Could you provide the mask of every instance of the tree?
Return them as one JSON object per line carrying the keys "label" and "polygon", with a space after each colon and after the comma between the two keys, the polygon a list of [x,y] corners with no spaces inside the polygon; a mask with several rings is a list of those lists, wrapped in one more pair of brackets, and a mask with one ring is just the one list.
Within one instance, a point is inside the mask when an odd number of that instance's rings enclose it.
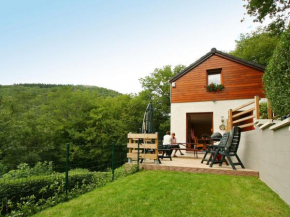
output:
{"label": "tree", "polygon": [[186,67],[183,65],[178,65],[173,68],[173,70],[171,66],[167,65],[160,69],[156,68],[150,75],[140,79],[140,82],[144,90],[140,93],[140,97],[147,101],[152,101],[154,109],[154,125],[155,131],[160,133],[162,136],[170,127],[170,85],[169,80],[175,75],[182,71]]}
{"label": "tree", "polygon": [[255,31],[250,33],[245,34],[241,34],[239,40],[236,40],[236,46],[235,50],[229,53],[240,58],[258,63],[262,65],[266,66],[269,62],[277,45],[279,37],[278,35],[274,35],[267,31],[261,28],[259,28]]}
{"label": "tree", "polygon": [[[127,133],[137,129],[136,122],[141,125],[142,115],[137,115],[138,111],[144,112],[145,108],[140,110],[138,106],[142,106],[142,102],[137,100],[133,106],[131,102],[135,100],[135,96],[125,95],[104,88],[66,85],[46,85],[20,84],[22,85],[0,86],[0,173],[13,169],[21,163],[26,163],[31,166],[35,165],[39,161],[53,161],[54,167],[57,171],[63,171],[65,159],[65,143],[71,143],[71,162],[76,165],[86,167],[85,163],[93,161],[97,165],[107,165],[111,160],[111,145],[113,141],[123,147],[126,152],[126,137]],[[122,116],[134,117],[136,111],[136,116],[141,117],[139,122],[133,118],[130,119]],[[102,169],[98,167],[93,169]]]}
{"label": "tree", "polygon": [[265,86],[267,98],[271,101],[272,108],[276,114],[282,116],[290,113],[290,54],[290,27],[282,34],[280,41],[266,70],[263,77],[263,81]]}
{"label": "tree", "polygon": [[247,14],[251,16],[251,17],[255,17],[254,22],[258,22],[263,23],[267,16],[269,16],[269,18],[274,19],[268,26],[268,29],[270,29],[277,34],[281,33],[286,29],[289,24],[290,10],[289,12],[290,6],[290,1],[288,0],[246,0],[247,4],[243,6],[247,9]]}

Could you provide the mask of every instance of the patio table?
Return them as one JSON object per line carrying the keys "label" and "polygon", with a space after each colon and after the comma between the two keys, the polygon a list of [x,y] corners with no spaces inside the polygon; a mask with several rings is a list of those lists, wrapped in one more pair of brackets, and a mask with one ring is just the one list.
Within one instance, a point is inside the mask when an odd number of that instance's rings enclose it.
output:
{"label": "patio table", "polygon": [[206,150],[208,146],[212,144],[211,140],[212,141],[211,139],[198,139],[198,143],[203,144],[203,148],[201,149]]}
{"label": "patio table", "polygon": [[[195,145],[197,144],[193,143],[177,143],[177,145],[181,145],[186,147],[184,148],[173,148],[170,150],[182,150],[189,151],[193,151],[195,157],[198,158],[197,151],[199,151],[199,150],[195,148]],[[193,144],[193,149],[192,147]]]}

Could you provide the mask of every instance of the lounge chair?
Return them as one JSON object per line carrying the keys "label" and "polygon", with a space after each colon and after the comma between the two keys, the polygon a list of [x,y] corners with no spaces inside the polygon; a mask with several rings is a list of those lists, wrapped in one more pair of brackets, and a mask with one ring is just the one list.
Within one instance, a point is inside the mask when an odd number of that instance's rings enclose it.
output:
{"label": "lounge chair", "polygon": [[[211,152],[212,156],[210,167],[212,167],[213,164],[218,154],[222,155],[222,159],[219,162],[219,166],[222,166],[222,163],[226,161],[226,157],[233,169],[234,170],[236,170],[236,165],[240,165],[243,169],[245,168],[242,162],[238,156],[237,153],[240,141],[241,133],[241,129],[238,127],[234,126],[231,132],[230,138],[226,146],[221,146],[219,147],[215,150]],[[236,157],[236,158],[238,162],[233,163],[232,159],[231,158],[232,156]]]}
{"label": "lounge chair", "polygon": [[214,163],[220,163],[217,159],[217,155],[215,155],[218,148],[221,148],[226,147],[227,144],[230,136],[230,134],[231,133],[228,132],[224,133],[220,141],[219,145],[213,145],[209,146],[208,150],[206,150],[206,152],[203,158],[201,163],[203,163],[203,162],[205,159],[208,153],[212,154],[210,156],[210,157],[207,162],[207,166],[208,165],[210,164],[208,163],[212,161]]}

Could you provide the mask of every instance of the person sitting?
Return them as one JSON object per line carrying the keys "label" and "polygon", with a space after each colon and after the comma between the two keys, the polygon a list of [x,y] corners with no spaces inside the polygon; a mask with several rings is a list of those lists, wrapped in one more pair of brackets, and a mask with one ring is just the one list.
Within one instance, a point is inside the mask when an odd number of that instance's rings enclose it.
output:
{"label": "person sitting", "polygon": [[[170,131],[167,131],[163,138],[163,148],[166,149],[171,148],[172,138],[170,135]],[[172,154],[172,150],[168,151],[166,151],[166,155],[170,156]]]}
{"label": "person sitting", "polygon": [[[172,133],[172,135],[171,139],[172,143],[170,144],[172,144],[171,148],[179,148],[181,147],[177,144],[177,140],[175,136],[175,133]],[[173,157],[177,157],[176,152],[177,154],[178,149],[176,149],[174,154]],[[181,152],[180,148],[179,150],[180,154],[183,155],[185,155]]]}

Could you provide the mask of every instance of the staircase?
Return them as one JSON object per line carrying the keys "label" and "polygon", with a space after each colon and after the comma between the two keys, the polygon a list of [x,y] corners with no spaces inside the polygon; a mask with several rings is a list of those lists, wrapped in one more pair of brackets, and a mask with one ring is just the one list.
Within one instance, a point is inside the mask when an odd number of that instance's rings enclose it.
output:
{"label": "staircase", "polygon": [[[256,129],[254,128],[256,121],[260,119],[260,97],[255,95],[254,99],[234,109],[230,109],[228,112],[228,117],[226,131],[230,131],[233,127],[233,126],[237,126],[241,128],[242,132],[248,131],[252,130]],[[273,117],[272,112],[269,101],[267,99],[267,107],[268,119],[272,119]]]}

